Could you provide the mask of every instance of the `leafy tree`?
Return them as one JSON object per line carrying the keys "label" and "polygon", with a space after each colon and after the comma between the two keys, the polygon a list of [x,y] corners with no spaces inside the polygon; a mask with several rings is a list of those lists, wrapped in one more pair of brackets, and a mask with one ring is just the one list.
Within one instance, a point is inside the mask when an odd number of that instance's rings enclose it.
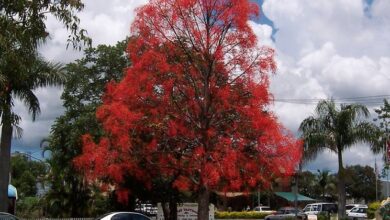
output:
{"label": "leafy tree", "polygon": [[356,165],[354,166],[350,166],[346,167],[345,171],[346,177],[346,191],[348,195],[352,198],[358,199],[362,199],[367,203],[375,201],[376,197],[376,180],[377,182],[376,175],[373,168],[369,166],[364,166]]}
{"label": "leafy tree", "polygon": [[275,71],[276,65],[273,59],[273,49],[257,46],[257,39],[248,24],[248,19],[258,14],[258,5],[247,0],[234,1],[230,0],[204,0],[200,1],[180,0],[152,0],[146,5],[138,9],[136,18],[132,28],[136,36],[135,43],[129,44],[128,50],[133,65],[128,69],[125,77],[121,82],[108,84],[103,104],[97,111],[97,117],[103,124],[105,136],[95,143],[96,139],[88,135],[84,137],[83,155],[77,160],[77,165],[84,169],[89,180],[103,179],[116,186],[121,200],[126,201],[129,190],[120,186],[126,176],[132,176],[149,186],[155,175],[161,175],[169,179],[176,176],[173,186],[180,190],[191,191],[197,195],[199,211],[197,218],[207,220],[210,194],[212,190],[229,191],[242,191],[256,188],[260,183],[267,185],[270,179],[280,176],[291,175],[300,158],[301,144],[281,126],[267,107],[270,101],[268,73]]}
{"label": "leafy tree", "polygon": [[21,118],[13,112],[14,98],[17,98],[24,102],[34,119],[39,112],[39,103],[34,93],[36,88],[52,85],[57,85],[63,82],[61,78],[58,74],[59,66],[44,62],[37,53],[37,46],[46,40],[49,36],[45,23],[47,16],[50,14],[66,26],[70,33],[69,41],[74,47],[78,47],[78,42],[83,41],[90,44],[90,39],[85,36],[85,30],[78,28],[79,20],[75,13],[84,7],[80,0],[63,0],[59,1],[49,0],[5,0],[0,2],[0,109],[0,113],[2,129],[0,143],[0,211],[7,211],[7,188],[9,180],[11,139],[13,134],[13,126],[17,126]]}
{"label": "leafy tree", "polygon": [[302,122],[299,128],[306,143],[306,150],[307,158],[315,158],[318,153],[326,149],[330,150],[338,155],[338,182],[339,206],[338,214],[340,218],[345,217],[345,204],[346,200],[345,187],[345,178],[342,154],[344,150],[359,142],[366,142],[374,146],[376,145],[378,134],[378,129],[375,125],[363,120],[369,117],[369,111],[365,106],[358,104],[341,105],[338,109],[333,100],[322,100],[317,105],[315,115],[307,118]]}
{"label": "leafy tree", "polygon": [[316,182],[316,175],[309,171],[302,171],[304,172],[300,172],[298,178],[299,178],[298,181],[299,192],[302,193],[302,194],[312,198],[318,198],[320,193],[319,194],[318,185]]}
{"label": "leafy tree", "polygon": [[81,153],[81,139],[82,135],[88,132],[95,137],[100,137],[103,132],[100,125],[96,120],[95,113],[97,106],[102,103],[101,97],[104,91],[106,84],[110,81],[117,81],[122,78],[124,70],[129,64],[127,57],[124,53],[126,46],[127,40],[119,42],[113,46],[100,45],[95,48],[89,48],[85,49],[83,58],[67,65],[67,81],[64,87],[64,91],[61,97],[63,101],[65,109],[65,113],[57,119],[52,127],[51,134],[49,138],[45,150],[51,151],[51,156],[48,160],[51,167],[50,179],[51,187],[46,197],[46,202],[48,206],[48,214],[53,217],[74,217],[87,216],[93,214],[100,214],[108,209],[108,204],[103,202],[97,187],[93,188],[86,184],[82,175],[79,174],[73,165],[73,159]]}
{"label": "leafy tree", "polygon": [[388,146],[390,142],[390,105],[386,99],[385,98],[383,106],[380,106],[380,108],[374,110],[377,114],[377,118],[373,120],[379,122],[379,126],[382,132],[382,134],[380,137],[380,143],[379,143],[377,148],[374,148],[375,152],[385,152],[384,157],[385,163],[388,164],[390,154],[388,150],[386,153],[386,149],[390,149]]}
{"label": "leafy tree", "polygon": [[19,198],[23,199],[25,197],[32,197],[37,195],[37,189],[38,191],[37,185],[39,184],[43,185],[45,181],[45,177],[48,171],[47,166],[44,162],[37,161],[33,161],[28,158],[28,156],[22,154],[18,154],[12,157],[11,166],[11,182],[18,190],[18,194]]}

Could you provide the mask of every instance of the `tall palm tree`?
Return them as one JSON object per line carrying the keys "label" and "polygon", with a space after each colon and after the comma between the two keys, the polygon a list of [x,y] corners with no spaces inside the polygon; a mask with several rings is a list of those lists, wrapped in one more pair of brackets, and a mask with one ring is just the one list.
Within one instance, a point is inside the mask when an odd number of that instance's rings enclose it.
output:
{"label": "tall palm tree", "polygon": [[17,127],[21,118],[13,110],[14,104],[14,100],[18,99],[22,101],[28,109],[33,121],[40,112],[39,100],[34,93],[37,88],[48,86],[55,86],[62,85],[65,81],[65,75],[62,66],[59,64],[55,64],[45,61],[35,53],[35,56],[29,57],[29,63],[32,65],[18,66],[12,66],[12,63],[8,63],[6,68],[3,65],[3,70],[8,70],[3,73],[3,84],[0,84],[0,110],[1,126],[0,153],[0,211],[7,211],[7,205],[8,197],[7,193],[9,180],[10,164],[11,142],[13,134],[20,133],[21,129]]}
{"label": "tall palm tree", "polygon": [[339,109],[336,106],[334,100],[323,100],[318,103],[315,110],[315,115],[307,118],[300,125],[299,129],[302,133],[302,137],[306,143],[305,148],[305,155],[308,160],[314,159],[319,153],[326,149],[328,149],[338,155],[338,192],[339,196],[338,201],[339,206],[338,211],[339,218],[345,217],[345,207],[346,199],[344,175],[344,170],[342,154],[344,150],[355,145],[356,143],[361,142],[369,143],[372,147],[376,145],[377,138],[379,134],[379,128],[370,122],[365,121],[369,116],[369,111],[364,105],[356,104],[341,105]]}

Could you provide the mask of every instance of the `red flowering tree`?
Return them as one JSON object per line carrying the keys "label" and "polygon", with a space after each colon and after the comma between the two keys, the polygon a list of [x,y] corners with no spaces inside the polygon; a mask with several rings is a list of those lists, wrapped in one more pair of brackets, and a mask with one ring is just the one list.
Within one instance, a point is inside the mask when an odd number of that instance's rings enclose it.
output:
{"label": "red flowering tree", "polygon": [[115,185],[121,198],[127,198],[128,190],[120,187],[126,176],[134,176],[148,185],[156,175],[171,179],[176,178],[172,186],[182,190],[188,190],[197,194],[199,207],[197,219],[208,219],[209,196],[211,191],[246,191],[261,184],[267,186],[271,178],[292,174],[301,157],[301,144],[282,127],[267,107],[270,103],[269,76],[277,68],[273,58],[274,52],[271,48],[258,46],[256,37],[248,24],[250,17],[258,15],[258,5],[248,0],[151,0],[148,4],[138,9],[136,19],[132,26],[132,30],[137,39],[129,44],[128,49],[132,64],[122,82],[109,84],[104,98],[104,103],[97,112],[98,119],[102,122],[106,135],[96,143],[93,139],[86,134],[84,141],[83,155],[76,160],[77,165],[85,170],[87,177],[92,180],[103,179]]}

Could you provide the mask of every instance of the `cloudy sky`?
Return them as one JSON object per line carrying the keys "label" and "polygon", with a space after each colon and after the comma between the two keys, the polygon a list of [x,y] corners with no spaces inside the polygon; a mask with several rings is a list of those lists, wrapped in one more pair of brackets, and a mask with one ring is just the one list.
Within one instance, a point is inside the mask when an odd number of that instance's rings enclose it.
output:
{"label": "cloudy sky", "polygon": [[[390,12],[390,0],[342,0],[338,1],[320,0],[265,0],[263,4],[263,17],[262,21],[250,22],[259,39],[259,43],[274,47],[277,53],[278,71],[276,76],[272,76],[271,87],[275,100],[273,107],[281,122],[296,135],[300,121],[312,114],[315,106],[313,99],[328,98],[332,97],[341,102],[340,98],[347,98],[390,95]],[[134,8],[146,3],[148,0],[85,0],[85,10],[79,15],[82,27],[87,29],[89,34],[93,39],[94,45],[103,44],[114,44],[130,34],[129,28],[134,16]],[[56,117],[63,113],[60,97],[62,91],[57,88],[48,88],[37,91],[41,102],[42,114],[34,123],[20,103],[14,106],[23,118],[21,126],[24,130],[23,139],[13,141],[13,150],[32,152],[36,157],[40,154],[38,146],[41,139],[48,136],[51,125]],[[48,19],[47,25],[52,35],[51,40],[41,48],[42,54],[49,60],[67,63],[81,56],[79,52],[65,49],[65,45],[67,33],[63,26],[52,19]],[[344,154],[346,165],[358,164],[374,166],[375,157],[380,161],[382,156],[374,156],[366,145],[360,145],[347,150]],[[304,168],[309,170],[326,169],[337,171],[337,156],[329,152],[325,152]],[[362,99],[362,103],[368,103],[371,108],[375,108],[376,98]],[[298,98],[300,104],[281,102]]]}

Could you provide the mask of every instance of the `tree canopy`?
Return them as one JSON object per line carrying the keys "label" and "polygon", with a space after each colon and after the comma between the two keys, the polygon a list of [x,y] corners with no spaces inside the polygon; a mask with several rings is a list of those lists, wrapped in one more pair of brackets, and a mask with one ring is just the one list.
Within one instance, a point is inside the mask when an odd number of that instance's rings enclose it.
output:
{"label": "tree canopy", "polygon": [[45,151],[50,151],[51,155],[48,161],[51,167],[50,180],[51,187],[46,197],[46,203],[49,204],[48,214],[52,217],[74,217],[87,216],[91,214],[103,214],[100,212],[109,211],[104,206],[108,205],[108,200],[104,203],[102,198],[99,197],[99,189],[85,184],[84,177],[79,175],[72,162],[74,158],[81,154],[82,139],[82,135],[88,132],[94,137],[99,138],[103,133],[102,129],[95,116],[96,109],[102,102],[102,95],[104,92],[106,83],[110,81],[117,81],[121,79],[125,69],[129,64],[128,57],[123,53],[126,47],[127,39],[112,46],[100,45],[95,48],[89,48],[85,49],[83,58],[66,65],[67,74],[67,80],[64,86],[64,90],[61,97],[65,110],[64,114],[56,119],[45,147]]}
{"label": "tree canopy", "polygon": [[90,181],[104,180],[117,188],[120,199],[126,200],[129,190],[120,186],[126,176],[133,176],[148,185],[155,174],[164,175],[168,178],[178,176],[172,186],[182,190],[192,191],[198,195],[199,219],[208,219],[209,194],[212,190],[229,191],[243,191],[257,187],[259,183],[267,185],[269,179],[294,173],[295,167],[300,159],[301,151],[301,144],[279,124],[273,113],[269,111],[268,106],[271,100],[268,77],[276,68],[271,48],[259,46],[256,37],[247,22],[252,17],[258,15],[258,5],[247,0],[212,0],[193,1],[189,0],[153,0],[137,10],[137,16],[132,26],[135,42],[128,45],[128,53],[133,65],[127,69],[126,76],[118,83],[110,83],[104,96],[103,105],[97,110],[97,118],[102,122],[105,135],[96,142],[89,134],[84,137],[83,155],[76,161]]}

